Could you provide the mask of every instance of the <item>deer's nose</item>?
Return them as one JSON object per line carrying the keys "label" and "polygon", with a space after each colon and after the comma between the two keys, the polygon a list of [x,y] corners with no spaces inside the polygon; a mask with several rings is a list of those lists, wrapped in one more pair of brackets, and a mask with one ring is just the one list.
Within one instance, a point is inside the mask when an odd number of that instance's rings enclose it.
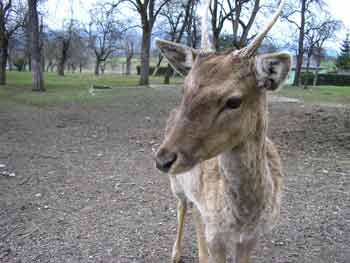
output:
{"label": "deer's nose", "polygon": [[177,159],[177,154],[164,149],[161,149],[157,154],[155,159],[156,161],[156,167],[160,170],[164,172],[168,172]]}

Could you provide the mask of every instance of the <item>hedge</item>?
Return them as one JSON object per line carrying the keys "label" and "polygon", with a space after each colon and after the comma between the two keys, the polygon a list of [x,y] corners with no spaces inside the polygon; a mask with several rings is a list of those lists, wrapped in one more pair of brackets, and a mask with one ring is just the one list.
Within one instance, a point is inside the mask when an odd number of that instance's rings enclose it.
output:
{"label": "hedge", "polygon": [[[343,86],[350,86],[350,75],[330,74],[331,73],[327,74],[318,74],[318,79],[316,85],[324,85]],[[314,74],[310,71],[307,75],[304,71],[301,75],[301,79],[303,84],[312,85],[313,83]]]}
{"label": "hedge", "polygon": [[[160,67],[158,70],[156,75],[159,76],[166,75],[168,69],[167,65],[166,67]],[[150,66],[150,75],[152,75],[155,69],[155,67],[154,66]],[[138,64],[138,66],[136,66],[137,74],[140,75],[140,69],[141,71],[140,67],[141,68]],[[171,68],[171,73],[172,75],[173,71]]]}

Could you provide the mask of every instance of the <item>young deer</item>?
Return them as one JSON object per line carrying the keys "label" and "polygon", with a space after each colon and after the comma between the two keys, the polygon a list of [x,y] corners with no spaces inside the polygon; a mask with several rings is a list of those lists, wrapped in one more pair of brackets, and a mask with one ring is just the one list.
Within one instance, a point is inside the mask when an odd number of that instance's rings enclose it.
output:
{"label": "young deer", "polygon": [[280,158],[274,145],[267,137],[267,90],[276,90],[287,76],[290,66],[290,56],[285,53],[279,53],[256,55],[257,50],[265,36],[280,15],[284,1],[282,0],[277,11],[268,25],[246,48],[222,53],[197,51],[185,46],[162,40],[157,40],[157,45],[175,69],[186,77],[184,82],[183,97],[180,107],[172,111],[166,125],[165,138],[156,155],[156,167],[170,175],[171,187],[178,200],[178,228],[172,256],[172,262],[179,262],[184,219],[188,200],[194,204],[193,214],[196,227],[200,263],[222,263],[226,261],[226,255],[236,248],[236,263],[248,263],[250,254],[255,245],[259,233],[269,231],[277,221],[279,216],[282,181]]}

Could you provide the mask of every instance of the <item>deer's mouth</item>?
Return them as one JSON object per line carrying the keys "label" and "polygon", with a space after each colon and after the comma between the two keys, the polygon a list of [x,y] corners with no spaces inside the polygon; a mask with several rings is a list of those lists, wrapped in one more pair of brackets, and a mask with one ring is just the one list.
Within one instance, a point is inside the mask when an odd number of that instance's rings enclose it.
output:
{"label": "deer's mouth", "polygon": [[186,172],[192,169],[198,162],[197,158],[194,158],[194,156],[188,156],[187,154],[181,153],[177,153],[164,149],[166,148],[162,148],[158,150],[158,151],[155,158],[156,164],[157,169],[158,169],[163,172],[170,174],[175,175]]}

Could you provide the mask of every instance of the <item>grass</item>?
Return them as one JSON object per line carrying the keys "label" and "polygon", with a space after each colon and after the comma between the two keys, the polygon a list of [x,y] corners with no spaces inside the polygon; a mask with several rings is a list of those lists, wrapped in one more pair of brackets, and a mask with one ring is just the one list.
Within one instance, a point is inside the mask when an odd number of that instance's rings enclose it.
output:
{"label": "grass", "polygon": [[[43,93],[32,92],[31,88],[32,78],[31,73],[27,72],[17,72],[13,71],[8,73],[8,84],[4,86],[0,86],[0,103],[9,102],[14,102],[38,106],[46,106],[64,103],[71,103],[89,101],[104,102],[114,100],[118,97],[134,95],[138,94],[141,95],[148,90],[142,91],[139,89],[113,89],[106,91],[96,91],[94,97],[88,92],[92,84],[103,85],[107,85],[113,87],[132,87],[138,85],[139,76],[133,75],[129,76],[125,76],[113,74],[107,74],[103,76],[96,77],[91,74],[68,74],[62,78],[53,73],[45,73],[45,84],[47,91]],[[312,87],[306,90],[293,87],[286,87],[276,94],[283,96],[297,98],[309,103],[327,103],[350,104],[350,87],[324,86]],[[164,77],[150,77],[150,84],[162,84]],[[175,84],[182,83],[182,78],[172,78],[170,83]]]}
{"label": "grass", "polygon": [[311,103],[320,103],[341,104],[350,104],[350,87],[338,86],[322,86],[310,87],[307,89],[302,89],[290,86],[288,86],[278,91],[278,95],[295,98],[300,99],[303,101]]}
{"label": "grass", "polygon": [[[64,103],[70,103],[95,100],[98,101],[112,100],[116,96],[121,96],[131,92],[130,89],[113,89],[106,91],[96,91],[94,97],[88,92],[92,84],[103,85],[107,85],[113,87],[129,87],[138,86],[139,76],[135,75],[127,76],[111,74],[107,74],[103,76],[96,77],[91,74],[68,74],[62,78],[53,73],[45,73],[45,86],[47,90],[45,93],[32,92],[32,77],[30,72],[17,72],[13,71],[7,73],[8,83],[4,86],[0,86],[0,101],[13,101],[19,103],[28,104],[38,106],[43,106]],[[163,77],[150,77],[150,84],[162,84],[163,80]],[[171,78],[171,84],[181,83],[183,79],[179,78]]]}

